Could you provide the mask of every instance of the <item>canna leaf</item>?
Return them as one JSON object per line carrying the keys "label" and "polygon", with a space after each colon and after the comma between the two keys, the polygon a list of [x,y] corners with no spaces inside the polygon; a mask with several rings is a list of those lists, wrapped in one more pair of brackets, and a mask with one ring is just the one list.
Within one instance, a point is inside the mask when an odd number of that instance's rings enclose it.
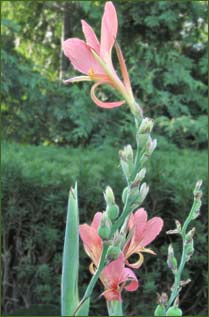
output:
{"label": "canna leaf", "polygon": [[74,189],[72,188],[70,189],[68,202],[67,215],[65,234],[63,256],[62,276],[61,287],[61,312],[62,316],[72,316],[72,315],[79,303],[78,288],[78,279],[79,257],[79,219],[78,212],[77,189],[77,183]]}

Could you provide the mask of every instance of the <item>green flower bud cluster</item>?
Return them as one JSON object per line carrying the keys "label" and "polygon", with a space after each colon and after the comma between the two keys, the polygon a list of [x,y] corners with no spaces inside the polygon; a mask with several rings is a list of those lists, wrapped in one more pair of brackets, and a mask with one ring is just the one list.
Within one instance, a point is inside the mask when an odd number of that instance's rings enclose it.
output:
{"label": "green flower bud cluster", "polygon": [[167,263],[168,267],[170,268],[174,275],[177,272],[178,266],[176,257],[174,255],[174,250],[172,244],[170,244],[168,248],[168,252]]}
{"label": "green flower bud cluster", "polygon": [[[136,208],[143,202],[147,195],[149,191],[149,186],[144,182],[140,187],[140,188],[134,186],[129,189],[129,187],[126,187],[123,191],[122,195],[122,199],[123,203],[125,203],[127,198],[128,192],[129,194],[129,202],[132,209],[134,209]],[[129,192],[130,190],[130,194]]]}
{"label": "green flower bud cluster", "polygon": [[144,118],[141,123],[138,129],[136,136],[136,141],[138,146],[142,148],[146,145],[147,141],[152,130],[154,124],[152,119],[148,118]]}

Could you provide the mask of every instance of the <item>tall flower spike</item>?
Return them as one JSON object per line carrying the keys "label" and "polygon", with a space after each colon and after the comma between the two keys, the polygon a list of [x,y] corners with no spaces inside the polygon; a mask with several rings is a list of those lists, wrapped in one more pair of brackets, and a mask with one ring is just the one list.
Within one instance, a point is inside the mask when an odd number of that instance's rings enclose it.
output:
{"label": "tall flower spike", "polygon": [[[139,114],[141,110],[134,100],[127,69],[121,50],[118,44],[116,44],[116,52],[118,57],[122,75],[123,77],[123,82],[118,76],[112,62],[112,49],[116,41],[118,26],[117,14],[114,6],[112,2],[108,1],[105,6],[101,24],[101,35],[100,42],[91,26],[86,21],[82,20],[82,28],[86,41],[76,38],[71,38],[64,41],[63,46],[64,53],[69,59],[74,68],[84,75],[71,78],[65,81],[65,83],[73,83],[81,81],[94,81],[95,83],[91,89],[91,98],[97,106],[104,108],[114,108],[123,105],[126,101],[134,114]],[[96,89],[103,85],[109,85],[119,92],[124,99],[120,101],[110,102],[103,102],[96,97]]]}

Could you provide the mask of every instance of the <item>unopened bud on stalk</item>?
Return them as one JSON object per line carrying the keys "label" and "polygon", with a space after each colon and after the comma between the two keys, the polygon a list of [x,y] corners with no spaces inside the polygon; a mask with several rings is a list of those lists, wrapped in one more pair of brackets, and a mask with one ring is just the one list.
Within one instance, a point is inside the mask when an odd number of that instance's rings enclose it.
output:
{"label": "unopened bud on stalk", "polygon": [[145,183],[143,183],[140,188],[139,193],[141,202],[143,202],[147,195],[149,191],[149,186]]}
{"label": "unopened bud on stalk", "polygon": [[140,170],[137,174],[132,184],[132,187],[139,186],[139,185],[144,178],[146,174],[146,168],[144,168]]}
{"label": "unopened bud on stalk", "polygon": [[109,186],[107,186],[104,194],[105,202],[106,200],[107,205],[111,205],[115,204],[115,199],[114,194],[111,187]]}
{"label": "unopened bud on stalk", "polygon": [[110,237],[111,229],[111,222],[109,218],[107,213],[105,212],[104,212],[101,219],[101,223],[98,229],[98,233],[101,238],[105,240],[106,240]]}
{"label": "unopened bud on stalk", "polygon": [[167,263],[168,266],[174,274],[177,272],[177,261],[174,255],[174,252],[172,244],[170,244],[168,248],[168,252]]}
{"label": "unopened bud on stalk", "polygon": [[152,119],[148,118],[144,118],[141,123],[139,127],[138,133],[140,134],[151,133],[152,129],[153,129],[154,123]]}
{"label": "unopened bud on stalk", "polygon": [[114,246],[110,246],[107,251],[107,257],[108,261],[112,261],[117,259],[119,256],[121,252],[121,248],[120,250],[119,246],[112,245]]}
{"label": "unopened bud on stalk", "polygon": [[202,190],[201,192],[200,188],[201,190],[202,180],[201,180],[197,181],[197,182],[195,186],[195,188],[193,192],[194,196],[195,199],[200,200],[201,200],[202,196]]}
{"label": "unopened bud on stalk", "polygon": [[192,241],[196,230],[194,226],[186,235],[185,239],[185,243],[188,244],[192,242],[190,241]]}
{"label": "unopened bud on stalk", "polygon": [[118,205],[114,204],[115,205],[108,205],[107,208],[107,213],[110,219],[111,220],[113,221],[114,220],[118,217],[119,213],[119,209]]}
{"label": "unopened bud on stalk", "polygon": [[156,139],[152,140],[152,139],[149,135],[146,145],[146,151],[147,155],[148,155],[150,156],[153,152],[155,149],[157,145],[157,141]]}
{"label": "unopened bud on stalk", "polygon": [[130,145],[126,145],[123,150],[119,151],[120,161],[120,163],[124,174],[128,180],[131,175],[133,170],[133,160],[134,156],[132,146]]}
{"label": "unopened bud on stalk", "polygon": [[157,302],[160,304],[165,305],[163,306],[167,305],[168,300],[168,296],[167,293],[163,292],[162,292],[161,296],[158,292],[157,295]]}
{"label": "unopened bud on stalk", "polygon": [[186,259],[187,263],[188,262],[193,254],[194,252],[194,242],[192,238],[188,243],[186,241],[185,245]]}

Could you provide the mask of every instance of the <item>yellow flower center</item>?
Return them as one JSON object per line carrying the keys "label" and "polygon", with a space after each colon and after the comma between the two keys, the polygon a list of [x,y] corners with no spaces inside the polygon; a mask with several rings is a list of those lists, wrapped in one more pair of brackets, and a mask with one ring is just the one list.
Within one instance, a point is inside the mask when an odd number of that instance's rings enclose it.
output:
{"label": "yellow flower center", "polygon": [[88,72],[89,77],[93,80],[95,78],[95,74],[93,68],[90,68]]}

